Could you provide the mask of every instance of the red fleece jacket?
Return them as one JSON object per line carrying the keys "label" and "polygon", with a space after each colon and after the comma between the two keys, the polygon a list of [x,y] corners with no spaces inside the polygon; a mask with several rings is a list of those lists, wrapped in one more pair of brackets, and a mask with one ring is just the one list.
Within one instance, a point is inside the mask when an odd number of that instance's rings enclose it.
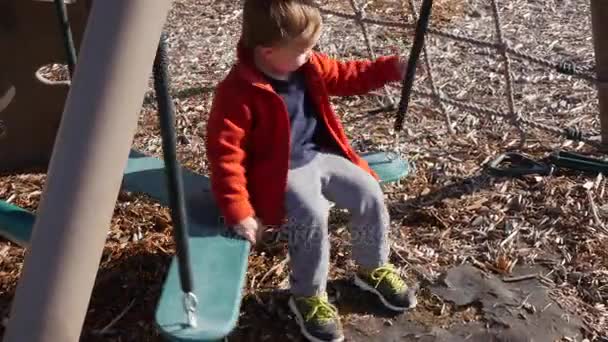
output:
{"label": "red fleece jacket", "polygon": [[[266,225],[281,225],[285,219],[284,199],[289,165],[290,141],[290,126],[288,112],[282,99],[254,66],[252,52],[239,45],[237,62],[216,90],[207,127],[206,151],[209,164],[212,192],[227,225],[233,225],[250,216],[256,216]],[[389,82],[400,80],[396,56],[378,58],[374,61],[361,60],[344,62],[337,61],[319,53],[313,53],[308,62],[302,66],[311,97],[318,110],[320,124],[325,124],[331,137],[344,156],[373,176],[378,178],[368,165],[352,148],[341,124],[329,103],[329,96],[344,96],[361,95],[378,88]]]}

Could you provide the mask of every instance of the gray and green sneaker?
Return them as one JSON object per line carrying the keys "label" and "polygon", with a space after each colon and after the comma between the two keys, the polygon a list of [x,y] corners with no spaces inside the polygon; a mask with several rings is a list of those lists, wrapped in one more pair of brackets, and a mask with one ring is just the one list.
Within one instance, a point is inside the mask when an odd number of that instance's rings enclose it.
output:
{"label": "gray and green sneaker", "polygon": [[393,265],[387,264],[368,272],[364,271],[358,271],[354,280],[355,285],[364,290],[369,291],[377,295],[385,306],[390,309],[396,311],[404,311],[415,307],[417,303],[414,291],[410,290]]}
{"label": "gray and green sneaker", "polygon": [[291,297],[289,301],[289,306],[291,310],[296,316],[296,320],[301,329],[302,334],[310,341],[315,342],[340,342],[344,340],[343,329],[339,318],[337,309],[330,303],[326,294],[320,296],[306,297]]}

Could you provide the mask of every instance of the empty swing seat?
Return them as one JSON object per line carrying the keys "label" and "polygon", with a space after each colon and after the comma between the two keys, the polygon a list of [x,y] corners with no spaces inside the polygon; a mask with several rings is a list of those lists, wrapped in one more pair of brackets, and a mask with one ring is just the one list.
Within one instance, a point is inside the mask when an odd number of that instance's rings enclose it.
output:
{"label": "empty swing seat", "polygon": [[35,219],[35,215],[32,213],[26,210],[3,201],[0,201],[0,235],[6,239],[21,246],[27,246],[29,240],[31,235],[32,229]]}
{"label": "empty swing seat", "polygon": [[396,154],[392,152],[371,152],[360,154],[367,161],[370,166],[378,175],[380,179],[380,183],[384,184],[396,182],[408,176],[411,171],[411,164],[406,160],[401,158]]}

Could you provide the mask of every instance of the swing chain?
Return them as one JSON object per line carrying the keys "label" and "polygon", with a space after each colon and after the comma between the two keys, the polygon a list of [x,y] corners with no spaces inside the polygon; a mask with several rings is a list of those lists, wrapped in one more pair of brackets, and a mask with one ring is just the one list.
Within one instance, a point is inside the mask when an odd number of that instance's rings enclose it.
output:
{"label": "swing chain", "polygon": [[7,126],[4,120],[0,120],[0,139],[4,138],[7,134],[8,131]]}
{"label": "swing chain", "polygon": [[400,138],[400,132],[398,131],[394,131],[393,133],[394,137],[393,142],[393,146],[392,151],[387,152],[387,159],[392,162],[393,161],[397,159],[401,156],[400,141],[399,136]]}
{"label": "swing chain", "polygon": [[196,328],[198,324],[196,317],[196,313],[198,304],[198,300],[196,296],[193,292],[184,293],[183,302],[185,312],[186,312],[188,324],[191,328]]}

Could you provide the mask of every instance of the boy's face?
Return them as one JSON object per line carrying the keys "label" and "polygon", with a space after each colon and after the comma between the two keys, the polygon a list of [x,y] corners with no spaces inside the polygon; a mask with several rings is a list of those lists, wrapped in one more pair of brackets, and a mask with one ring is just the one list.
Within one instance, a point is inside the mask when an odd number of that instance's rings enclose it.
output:
{"label": "boy's face", "polygon": [[297,39],[283,45],[272,47],[264,47],[260,48],[265,60],[266,64],[276,72],[282,74],[288,74],[295,71],[307,62],[314,47],[317,43],[319,39],[320,33],[317,33],[313,38],[305,40],[303,39]]}

